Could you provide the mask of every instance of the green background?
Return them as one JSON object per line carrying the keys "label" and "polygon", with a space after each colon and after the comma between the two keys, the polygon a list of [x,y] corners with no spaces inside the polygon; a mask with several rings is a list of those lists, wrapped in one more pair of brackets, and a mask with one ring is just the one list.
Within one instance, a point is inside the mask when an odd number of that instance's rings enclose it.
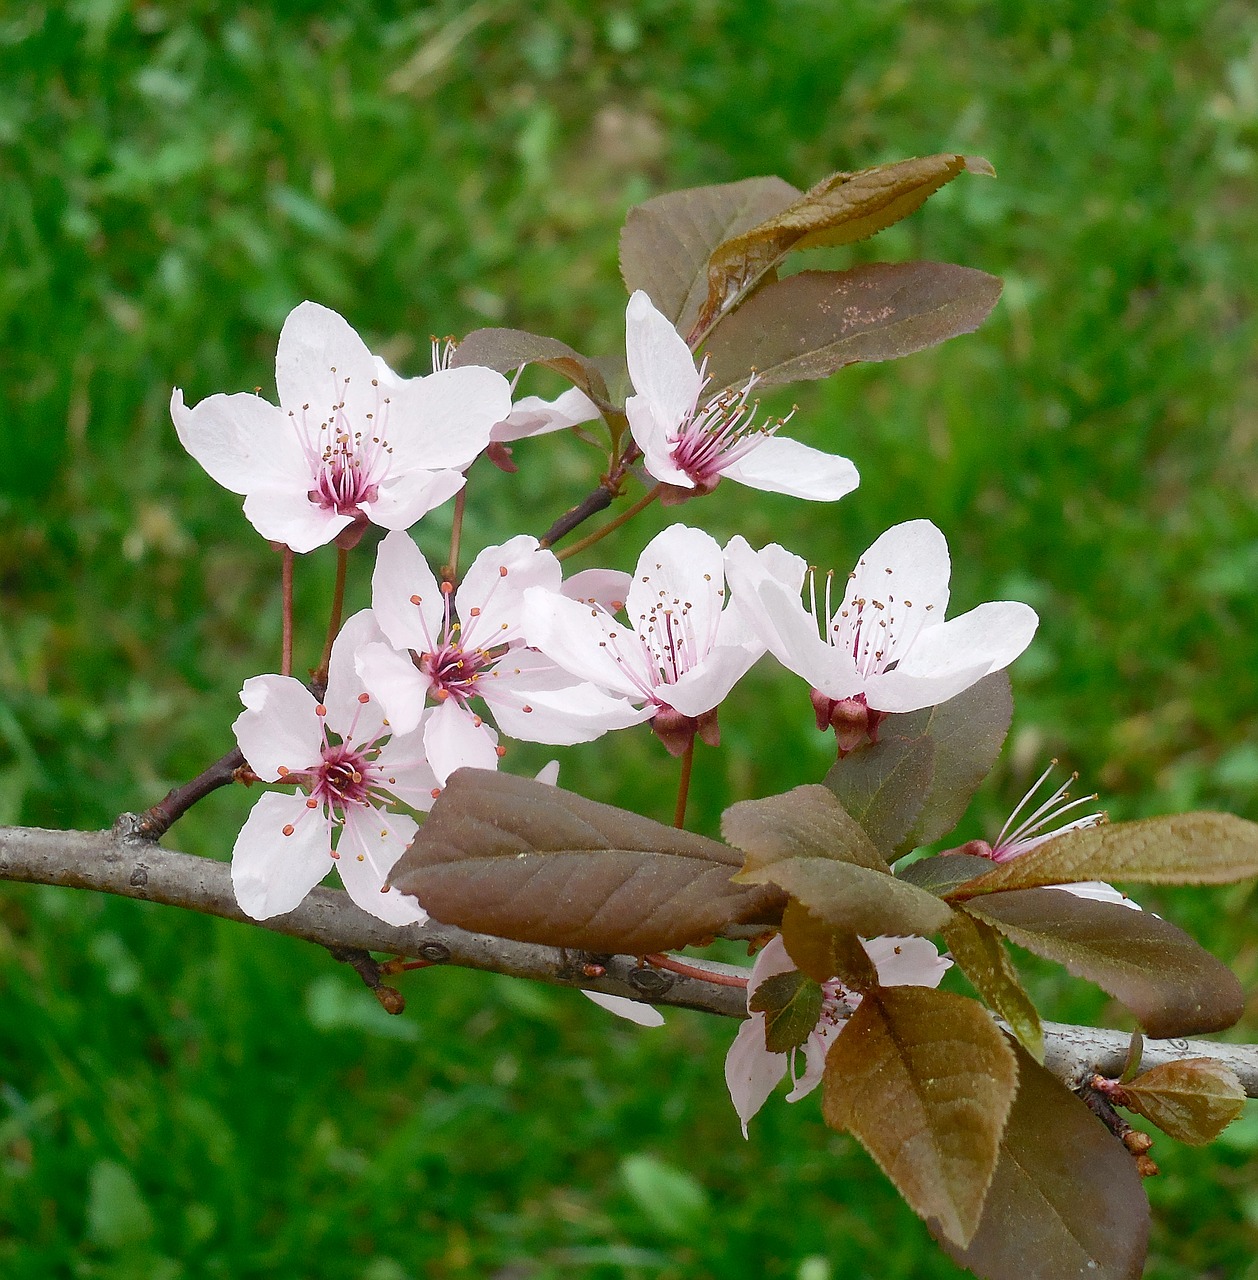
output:
{"label": "green background", "polygon": [[[1258,818],[1258,397],[1253,216],[1258,125],[1258,17],[1246,3],[896,3],[886,0],[586,4],[288,5],[279,10],[78,0],[57,7],[15,2],[0,11],[0,395],[0,821],[89,828],[152,802],[228,747],[241,681],[278,663],[278,562],[223,492],[179,448],[165,408],[170,395],[273,388],[274,341],[285,313],[307,296],[340,310],[403,373],[426,371],[428,337],[502,323],[552,334],[595,354],[619,349],[624,327],[615,238],[627,207],[659,191],[774,172],[803,187],[834,170],[944,150],[986,155],[999,181],[964,176],[907,221],[837,260],[937,258],[1003,275],[1005,299],[982,331],[921,355],[790,389],[796,435],[856,460],[863,486],[837,506],[815,507],[726,487],[680,515],[716,534],[782,543],[840,573],[890,523],[924,515],[944,528],[954,553],[953,609],[1013,596],[1040,610],[1038,640],[1013,671],[1018,708],[1006,755],[962,833],[987,835],[1053,755],[1118,817],[1211,806]],[[768,1104],[743,1142],[720,1073],[732,1025],[676,1012],[664,1031],[638,1031],[568,993],[468,973],[429,971],[406,978],[407,1014],[390,1020],[350,974],[308,946],[158,907],[0,885],[0,1273],[7,1277],[500,1277],[942,1277],[958,1275],[858,1149],[821,1127],[816,1101]],[[1159,1139],[1151,1277],[1258,1277],[1258,1117],[1252,1112],[1203,1153]],[[763,663],[722,711],[725,748],[700,753],[692,818],[711,832],[724,804],[819,778],[833,749],[812,727],[802,684]],[[598,453],[555,437],[516,446],[520,475],[475,474],[465,547],[541,529],[597,479]],[[667,819],[675,768],[645,730],[559,753],[567,786]],[[1258,991],[1252,887],[1141,895],[1206,942]],[[225,858],[253,797],[239,788],[213,796],[173,829],[170,846]],[[298,562],[298,666],[314,663],[331,592],[332,551]],[[1029,967],[1047,1015],[1129,1025],[1123,1012],[1056,970]],[[580,563],[630,567],[647,535],[678,514],[653,512]],[[440,560],[448,509],[416,531]],[[351,603],[366,603],[367,552],[351,564]],[[553,753],[515,746],[506,765],[532,771]],[[1258,1009],[1239,1032],[1258,1039]]]}

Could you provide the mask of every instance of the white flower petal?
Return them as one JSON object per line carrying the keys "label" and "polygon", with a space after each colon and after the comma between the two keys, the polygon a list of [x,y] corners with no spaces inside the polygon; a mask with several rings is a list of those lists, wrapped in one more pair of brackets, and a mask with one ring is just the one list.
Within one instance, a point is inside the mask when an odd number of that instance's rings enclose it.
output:
{"label": "white flower petal", "polygon": [[556,593],[538,587],[525,592],[522,616],[522,629],[530,643],[565,670],[612,693],[638,701],[646,697],[651,685],[641,644],[632,628],[615,620],[595,606],[580,604]]}
{"label": "white flower petal", "polygon": [[491,648],[520,638],[523,593],[530,588],[539,588],[558,593],[563,578],[560,563],[552,552],[540,549],[536,539],[528,535],[517,535],[501,545],[486,548],[475,558],[458,589],[454,602],[461,629],[461,643],[466,647]]}
{"label": "white flower petal", "polygon": [[407,534],[401,531],[392,531],[380,542],[372,580],[372,608],[381,630],[395,648],[413,650],[417,653],[433,651],[440,642],[445,614],[444,595],[423,554]]}
{"label": "white flower petal", "polygon": [[248,493],[243,506],[244,514],[260,535],[271,541],[285,545],[298,553],[306,553],[333,540],[340,531],[353,523],[353,517],[341,514],[310,501],[305,491],[260,488]]}
{"label": "white flower petal", "polygon": [[768,1052],[765,1043],[765,1018],[763,1013],[755,1013],[742,1023],[726,1056],[724,1072],[732,1103],[740,1120],[744,1138],[748,1136],[748,1122],[756,1114],[787,1072],[788,1055]]}
{"label": "white flower petal", "polygon": [[600,412],[592,400],[580,388],[572,387],[550,402],[536,396],[526,396],[515,402],[508,417],[494,426],[491,437],[494,442],[507,443],[520,439],[548,433],[583,424],[600,418]]}
{"label": "white flower petal", "polygon": [[1002,601],[982,604],[966,613],[935,626],[925,627],[896,670],[912,676],[940,677],[976,666],[982,667],[984,674],[1005,668],[1027,648],[1037,628],[1038,616],[1031,607],[1021,602]]}
{"label": "white flower petal", "polygon": [[589,569],[576,573],[562,583],[561,594],[586,605],[599,605],[610,613],[615,613],[624,608],[632,578],[630,574],[617,570]]}
{"label": "white flower petal", "polygon": [[429,916],[414,898],[403,895],[393,888],[382,893],[382,887],[392,869],[418,831],[418,824],[406,815],[389,813],[371,806],[355,805],[347,811],[344,829],[338,843],[337,871],[349,896],[364,911],[393,925],[424,924]]}
{"label": "white flower petal", "polygon": [[1103,902],[1120,905],[1137,910],[1142,910],[1139,904],[1106,882],[1092,881],[1050,886],[1078,897]]}
{"label": "white flower petal", "polygon": [[180,442],[213,479],[228,490],[243,495],[264,486],[303,492],[310,487],[310,472],[295,432],[283,411],[254,394],[213,395],[187,409],[180,389],[172,391],[170,411]]}
{"label": "white flower petal", "polygon": [[950,559],[945,537],[929,520],[917,519],[893,526],[877,538],[860,558],[844,593],[843,608],[851,610],[862,600],[903,606],[898,615],[896,655],[905,655],[923,628],[942,624],[949,597]]}
{"label": "white flower petal", "polygon": [[619,1017],[645,1027],[652,1027],[664,1025],[664,1016],[651,1005],[624,997],[586,990],[582,990],[581,994],[596,1004]]}
{"label": "white flower petal", "polygon": [[315,423],[330,420],[343,402],[345,416],[352,424],[364,420],[366,414],[375,411],[380,392],[372,383],[378,379],[374,359],[356,331],[336,311],[307,300],[289,313],[281,330],[276,354],[276,380],[282,409],[300,415],[308,404],[307,418]]}
{"label": "white flower petal", "polygon": [[463,488],[466,478],[461,472],[454,470],[429,471],[416,470],[404,473],[392,473],[378,486],[376,499],[361,503],[362,510],[373,523],[390,530],[405,530],[411,528],[422,517],[446,502]]}
{"label": "white flower petal", "polygon": [[386,434],[393,451],[393,462],[401,472],[421,467],[426,470],[465,470],[488,445],[493,427],[511,413],[510,385],[502,375],[484,367],[468,366],[442,370],[427,376],[403,380],[389,389],[390,403]]}
{"label": "white flower petal", "polygon": [[419,726],[431,681],[416,668],[408,655],[397,651],[384,644],[366,644],[355,652],[355,668],[364,686],[379,702],[390,727],[398,734],[409,734]]}
{"label": "white flower petal", "polygon": [[819,501],[834,501],[853,491],[859,485],[859,473],[851,461],[843,457],[826,453],[780,435],[765,436],[755,447],[731,464],[721,468],[722,476],[763,491],[787,494],[798,498]]}
{"label": "white flower petal", "polygon": [[937,987],[948,969],[952,966],[952,961],[941,956],[933,943],[926,939],[914,936],[904,937],[882,936],[862,941],[863,947],[876,967],[879,983],[884,986],[907,985]]}
{"label": "white flower petal", "polygon": [[721,611],[724,604],[724,556],[718,543],[706,532],[675,523],[655,536],[644,548],[638,559],[626,604],[629,620],[642,637],[656,616],[655,631],[660,631],[659,611],[670,610],[679,625],[694,658],[706,652],[715,641]]}
{"label": "white flower petal", "polygon": [[436,777],[426,757],[422,731],[395,734],[380,751],[376,763],[384,775],[380,786],[399,801],[418,811],[427,812],[433,806],[439,786]]}
{"label": "white flower petal", "polygon": [[324,699],[329,727],[344,739],[353,741],[360,744],[373,741],[381,736],[384,712],[378,700],[372,699],[357,668],[356,658],[359,650],[369,645],[386,646],[386,641],[376,622],[372,610],[361,610],[345,621],[334,642],[330,655],[327,687]]}
{"label": "white flower petal", "polygon": [[662,418],[648,398],[644,396],[630,396],[626,401],[625,412],[633,439],[643,453],[642,465],[656,481],[685,489],[695,488],[695,481],[673,461],[673,452],[676,442],[677,423]]}
{"label": "white flower petal", "polygon": [[[322,812],[308,809],[303,796],[269,792],[259,797],[237,838],[232,855],[231,876],[236,899],[242,910],[253,919],[262,920],[294,910],[332,866],[326,819]],[[282,834],[287,825],[294,827],[291,836]]]}
{"label": "white flower petal", "polygon": [[673,431],[693,411],[701,386],[701,379],[688,346],[669,321],[654,306],[644,290],[636,290],[629,300],[626,313],[626,350],[629,375],[635,392],[649,402],[656,417]]}
{"label": "white flower petal", "polygon": [[275,782],[282,776],[281,768],[293,773],[301,772],[319,763],[324,739],[313,695],[296,678],[274,675],[264,675],[246,679],[239,696],[246,709],[237,718],[232,727],[240,749],[253,772],[264,781]]}
{"label": "white flower petal", "polygon": [[496,740],[491,728],[471,712],[460,707],[452,697],[436,707],[427,718],[424,729],[425,752],[440,787],[444,787],[450,775],[459,768],[467,767],[496,770],[499,759],[496,749]]}

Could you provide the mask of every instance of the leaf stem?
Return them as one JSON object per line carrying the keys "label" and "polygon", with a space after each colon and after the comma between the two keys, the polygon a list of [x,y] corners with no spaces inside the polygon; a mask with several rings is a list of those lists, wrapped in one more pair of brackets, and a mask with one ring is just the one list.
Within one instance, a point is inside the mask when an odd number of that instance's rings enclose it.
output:
{"label": "leaf stem", "polygon": [[280,675],[290,676],[292,672],[293,640],[293,577],[294,551],[286,545],[282,548],[281,584],[282,606],[282,638]]}
{"label": "leaf stem", "polygon": [[318,668],[312,673],[312,691],[321,696],[326,690],[332,646],[341,627],[349,553],[346,549],[337,547],[337,568],[333,599],[325,643]]}
{"label": "leaf stem", "polygon": [[702,967],[690,965],[673,957],[658,952],[641,957],[644,961],[652,966],[721,986],[734,987],[746,989],[748,982],[748,978],[713,971]]}
{"label": "leaf stem", "polygon": [[594,545],[638,514],[656,500],[662,492],[664,486],[658,483],[641,498],[618,516],[580,540],[556,553],[557,559],[562,561]]}
{"label": "leaf stem", "polygon": [[458,563],[460,550],[461,532],[465,509],[467,487],[466,483],[456,496],[453,516],[448,564],[443,572],[443,578],[453,583],[458,582]]}
{"label": "leaf stem", "polygon": [[695,749],[695,735],[692,734],[687,748],[681,759],[681,767],[678,788],[678,793],[674,817],[674,827],[678,829],[684,829],[685,817]]}

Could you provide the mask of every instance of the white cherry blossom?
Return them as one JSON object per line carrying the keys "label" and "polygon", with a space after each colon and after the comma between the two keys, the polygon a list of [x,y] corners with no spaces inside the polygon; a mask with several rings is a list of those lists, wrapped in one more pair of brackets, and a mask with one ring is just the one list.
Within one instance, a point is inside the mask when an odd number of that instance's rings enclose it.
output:
{"label": "white cherry blossom", "polygon": [[716,725],[711,714],[765,649],[740,612],[727,602],[722,550],[709,534],[677,523],[660,533],[644,548],[623,601],[629,623],[619,621],[616,609],[599,602],[580,602],[530,590],[525,597],[525,627],[533,644],[567,671],[628,702],[641,704],[637,720],[650,720],[669,749],[685,749],[697,730],[710,743],[715,741]]}
{"label": "white cherry blossom", "polygon": [[440,787],[459,766],[496,769],[501,752],[495,731],[475,708],[482,703],[490,709],[500,731],[522,740],[562,745],[591,740],[611,728],[633,722],[631,709],[557,667],[554,662],[526,646],[521,619],[524,591],[532,588],[557,597],[563,575],[557,558],[526,534],[480,552],[457,590],[438,582],[422,553],[405,533],[394,532],[381,541],[373,578],[373,612],[388,642],[364,646],[358,654],[358,672],[383,703],[391,723],[404,733],[423,723],[425,750]]}
{"label": "white cherry blossom", "polygon": [[753,376],[741,390],[703,402],[707,360],[697,369],[690,349],[665,316],[656,309],[645,292],[638,290],[630,298],[626,315],[626,344],[628,368],[635,394],[627,399],[625,410],[633,437],[642,452],[645,469],[656,479],[673,488],[672,501],[682,500],[686,491],[702,494],[711,491],[723,476],[757,489],[821,501],[833,501],[854,490],[860,481],[857,470],[848,459],[828,454],[776,434],[783,421],[752,426],[758,405],[749,398],[757,379]]}
{"label": "white cherry blossom", "polygon": [[371,353],[345,319],[327,308],[307,300],[290,313],[281,332],[275,361],[279,408],[254,394],[213,394],[189,410],[178,387],[172,393],[171,412],[181,443],[218,483],[245,497],[244,513],[262,536],[302,553],[336,539],[344,546],[357,539],[369,521],[388,529],[405,529],[463,488],[465,470],[489,442],[492,427],[510,414],[510,390],[505,378],[492,370],[474,367],[442,370],[427,377],[401,379]]}
{"label": "white cherry blossom", "polygon": [[[766,1045],[766,1014],[750,1011],[750,1002],[757,988],[769,977],[796,970],[778,934],[759,952],[748,979],[747,996],[750,1017],[742,1023],[725,1059],[725,1077],[745,1138],[750,1120],[759,1110],[782,1078],[790,1072],[793,1087],[786,1100],[792,1103],[808,1095],[821,1082],[826,1054],[832,1042],[862,998],[835,979],[822,985],[823,1000],[821,1016],[803,1046],[788,1053],[771,1052]],[[881,937],[862,941],[883,986],[910,985],[937,987],[952,962],[940,956],[934,944],[920,937]],[[805,1058],[802,1073],[797,1070],[799,1053]]]}
{"label": "white cherry blossom", "polygon": [[390,871],[417,832],[417,823],[409,815],[391,812],[388,806],[397,801],[423,811],[431,808],[436,780],[424,757],[421,732],[395,736],[384,719],[380,704],[369,695],[355,673],[354,653],[361,646],[381,639],[368,610],[347,621],[332,648],[327,692],[322,704],[295,678],[267,674],[246,680],[240,696],[246,708],[233,725],[239,746],[253,772],[263,781],[297,786],[296,793],[267,792],[258,799],[234,845],[231,874],[238,904],[253,919],[264,919],[293,910],[335,865],[349,896],[366,911],[392,924],[423,923],[428,917],[415,901],[385,887]]}
{"label": "white cherry blossom", "polygon": [[[773,545],[757,553],[739,536],[727,546],[727,569],[737,602],[744,607],[767,647],[784,665],[811,683],[819,726],[834,725],[843,750],[876,729],[880,713],[906,712],[943,703],[1013,660],[1029,645],[1039,619],[1032,608],[1012,600],[982,604],[957,618],[943,620],[949,597],[950,560],[944,536],[930,521],[918,519],[894,526],[871,544],[849,576],[841,601],[833,600],[833,575],[827,574],[820,589],[803,560]],[[808,604],[801,603],[800,591],[808,583]]]}

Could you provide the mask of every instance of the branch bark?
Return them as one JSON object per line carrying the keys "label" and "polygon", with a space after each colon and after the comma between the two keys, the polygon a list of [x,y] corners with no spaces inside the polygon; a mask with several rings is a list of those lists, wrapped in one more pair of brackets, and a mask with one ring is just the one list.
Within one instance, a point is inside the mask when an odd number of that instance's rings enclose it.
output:
{"label": "branch bark", "polygon": [[[743,990],[643,965],[635,957],[594,955],[510,941],[432,922],[423,926],[394,927],[358,909],[343,891],[316,888],[295,911],[263,922],[250,920],[235,903],[228,864],[167,849],[134,834],[135,818],[126,814],[115,831],[86,832],[0,827],[0,879],[84,889],[185,908],[314,942],[349,962],[367,952],[415,957],[433,965],[448,964],[736,1018],[746,1016]],[[1131,1036],[1125,1032],[1045,1022],[1046,1066],[1071,1087],[1093,1074],[1115,1077],[1122,1072]],[[1258,1046],[1199,1040],[1146,1040],[1141,1065],[1146,1068],[1182,1058],[1210,1057],[1231,1067],[1251,1097],[1258,1097]],[[748,969],[687,958],[688,966],[719,974],[745,976]],[[589,976],[587,965],[604,970],[598,977]]]}

